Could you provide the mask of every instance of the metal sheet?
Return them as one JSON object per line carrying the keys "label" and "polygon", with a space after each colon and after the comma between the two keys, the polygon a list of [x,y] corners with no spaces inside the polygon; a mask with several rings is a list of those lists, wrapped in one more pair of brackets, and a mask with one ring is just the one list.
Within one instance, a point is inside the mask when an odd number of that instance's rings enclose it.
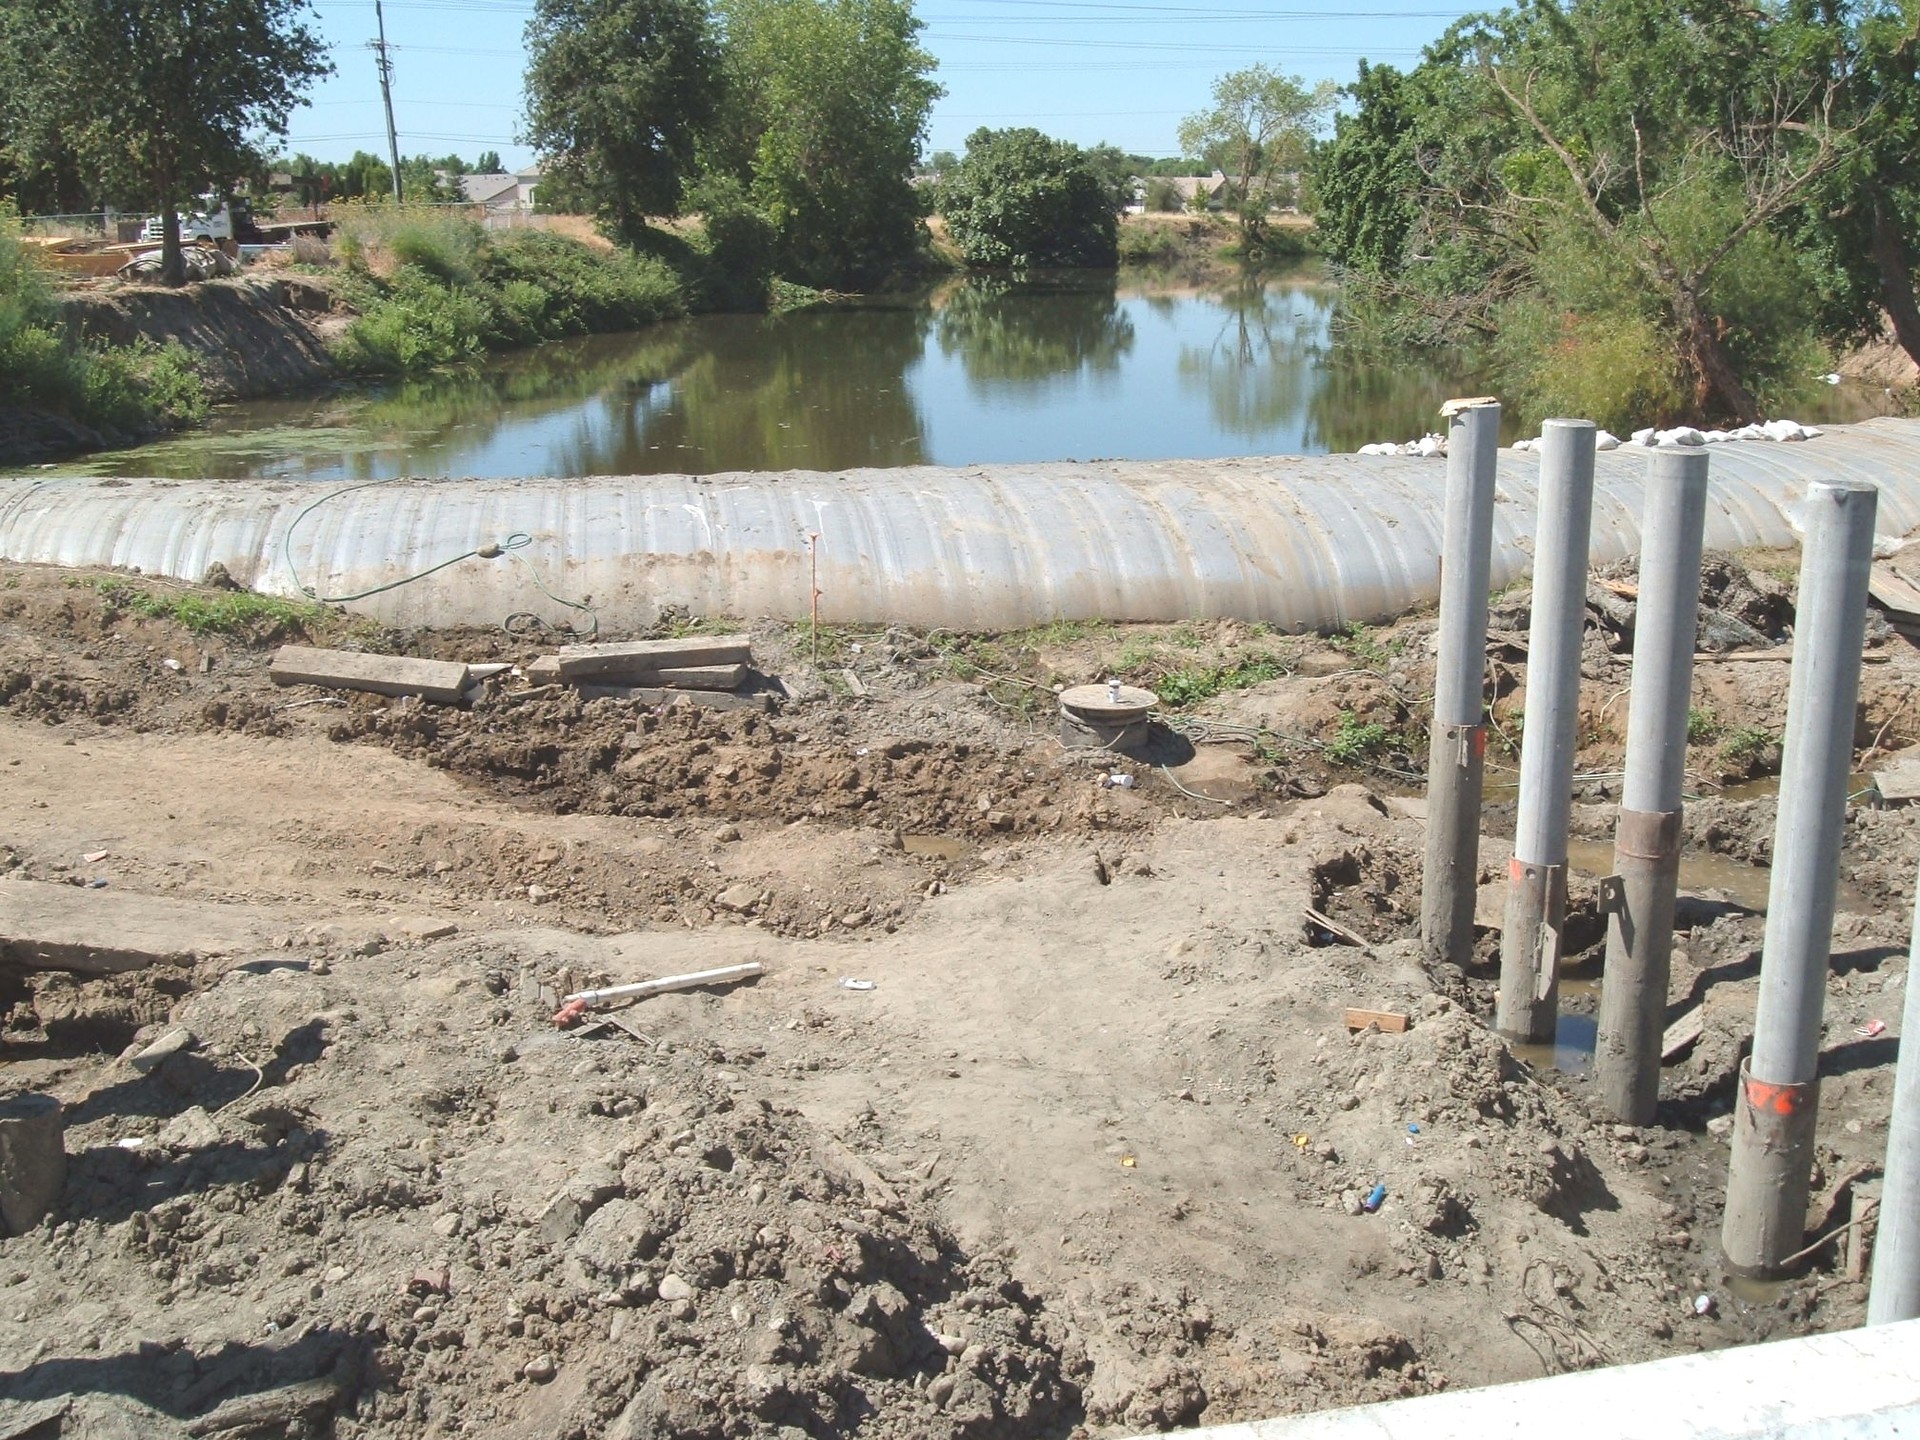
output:
{"label": "metal sheet", "polygon": [[[1401,457],[1324,456],[1177,461],[506,481],[398,481],[336,493],[301,522],[289,548],[302,580],[328,595],[371,589],[517,532],[533,537],[516,559],[471,560],[351,606],[395,625],[494,624],[514,610],[567,619],[533,584],[528,565],[557,593],[589,602],[612,632],[643,625],[671,605],[704,615],[804,618],[811,592],[810,536],[818,535],[821,616],[831,621],[1006,630],[1058,618],[1162,621],[1227,616],[1298,630],[1385,618],[1438,596],[1445,463]],[[288,528],[323,491],[292,482],[17,478],[0,481],[0,557],[73,566],[115,565],[194,580],[214,561],[262,592],[297,594],[286,559]],[[1807,444],[1748,442],[1715,447],[1706,543],[1719,549],[1795,544],[1789,513],[1813,478],[1860,478],[1881,486],[1880,533],[1899,537],[1920,526],[1920,422],[1881,420],[1834,428]],[[1599,455],[1591,556],[1599,564],[1635,552],[1648,456],[1631,447]],[[1501,452],[1492,581],[1496,588],[1529,570],[1538,470],[1536,453]]]}

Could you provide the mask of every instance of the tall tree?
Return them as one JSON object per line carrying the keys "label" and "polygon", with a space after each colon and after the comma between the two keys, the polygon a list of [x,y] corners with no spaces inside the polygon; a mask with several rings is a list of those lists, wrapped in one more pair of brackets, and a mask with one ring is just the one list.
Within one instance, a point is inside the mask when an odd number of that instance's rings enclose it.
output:
{"label": "tall tree", "polygon": [[859,283],[875,278],[911,252],[917,243],[923,204],[911,181],[932,104],[942,91],[928,76],[935,61],[917,42],[922,26],[908,0],[724,0],[728,78],[727,106],[710,144],[711,164],[742,179],[780,237],[781,267],[788,276],[818,285]]}
{"label": "tall tree", "polygon": [[1228,176],[1245,243],[1257,244],[1265,229],[1269,209],[1283,194],[1286,179],[1306,166],[1311,141],[1332,113],[1339,93],[1332,81],[1322,81],[1309,88],[1301,78],[1283,75],[1262,64],[1223,76],[1213,84],[1213,107],[1183,119],[1178,132],[1182,150],[1200,155]]}
{"label": "tall tree", "polygon": [[718,111],[721,80],[720,41],[704,0],[538,0],[527,28],[527,141],[541,154],[553,187],[584,200],[613,236],[632,244],[643,237],[649,218],[676,215],[695,163],[699,139]]}
{"label": "tall tree", "polygon": [[55,136],[100,188],[143,194],[164,218],[162,278],[177,285],[184,276],[178,210],[181,203],[205,187],[224,189],[259,165],[262,140],[285,135],[289,117],[307,85],[332,71],[324,44],[306,24],[307,0],[13,0],[0,8],[0,71],[14,88],[14,103],[42,117],[44,123],[15,135],[10,144],[32,148]]}

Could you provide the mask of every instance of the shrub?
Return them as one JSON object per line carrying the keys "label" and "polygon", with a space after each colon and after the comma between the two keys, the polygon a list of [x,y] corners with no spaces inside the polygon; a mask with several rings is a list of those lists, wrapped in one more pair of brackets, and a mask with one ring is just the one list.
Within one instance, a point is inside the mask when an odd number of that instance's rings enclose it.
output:
{"label": "shrub", "polygon": [[337,354],[347,368],[370,372],[407,372],[469,361],[488,351],[580,334],[626,330],[685,313],[684,287],[665,261],[623,250],[600,252],[576,240],[544,232],[518,232],[498,240],[474,229],[479,240],[469,255],[436,245],[430,232],[400,231],[398,246],[384,243],[389,258],[405,254],[427,257],[401,261],[384,280],[367,268],[362,247],[344,286],[361,312],[341,340]]}
{"label": "shrub", "polygon": [[50,287],[8,216],[0,213],[0,401],[59,414],[113,440],[129,440],[203,419],[209,405],[206,390],[186,350],[176,342],[161,346],[146,342],[124,347],[75,345],[61,324]]}
{"label": "shrub", "polygon": [[1113,267],[1118,261],[1117,220],[1108,189],[1079,146],[1049,138],[1031,127],[997,131],[980,129],[968,138],[965,157],[939,190],[938,207],[961,254],[970,266],[1060,266]]}
{"label": "shrub", "polygon": [[1169,178],[1155,176],[1147,181],[1144,197],[1144,206],[1147,211],[1161,213],[1179,213],[1183,208],[1183,200],[1180,190]]}

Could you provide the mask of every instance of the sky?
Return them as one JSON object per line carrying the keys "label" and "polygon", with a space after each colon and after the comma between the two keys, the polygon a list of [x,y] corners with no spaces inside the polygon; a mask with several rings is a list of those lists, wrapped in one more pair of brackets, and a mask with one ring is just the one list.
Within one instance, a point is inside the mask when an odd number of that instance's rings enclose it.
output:
{"label": "sky", "polygon": [[[947,90],[932,113],[928,150],[963,150],[966,135],[980,126],[1030,125],[1085,146],[1106,140],[1130,152],[1162,157],[1177,154],[1176,130],[1181,117],[1205,107],[1215,77],[1260,61],[1310,80],[1350,81],[1360,58],[1405,67],[1466,8],[1429,0],[1367,0],[1345,9],[1319,0],[922,0],[923,43],[939,62],[935,77]],[[402,154],[459,154],[470,162],[483,150],[498,150],[510,168],[531,162],[533,153],[520,143],[524,29],[533,0],[382,0],[393,59],[395,116]],[[291,121],[287,151],[342,161],[358,149],[385,154],[385,136],[373,52],[374,0],[315,0],[318,27],[331,46],[336,75],[319,83]]]}

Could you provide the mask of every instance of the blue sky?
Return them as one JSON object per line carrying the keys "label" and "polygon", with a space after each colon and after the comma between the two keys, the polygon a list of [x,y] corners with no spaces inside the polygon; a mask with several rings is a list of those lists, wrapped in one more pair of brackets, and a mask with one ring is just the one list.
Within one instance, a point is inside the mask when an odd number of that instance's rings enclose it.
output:
{"label": "blue sky", "polygon": [[[1307,0],[923,0],[924,43],[940,62],[936,77],[948,91],[933,112],[929,149],[962,149],[965,136],[978,126],[1028,124],[1083,145],[1105,140],[1145,155],[1174,155],[1178,120],[1206,104],[1210,83],[1221,73],[1258,62],[1313,79],[1350,80],[1359,58],[1405,66],[1464,9],[1429,0],[1367,0],[1348,8]],[[396,121],[403,153],[459,153],[470,161],[485,149],[498,149],[511,166],[533,158],[516,140],[521,115],[522,33],[532,0],[384,0],[387,37],[394,49]],[[319,27],[332,47],[337,73],[313,89],[310,105],[295,112],[288,148],[324,159],[344,159],[356,149],[384,153],[385,139],[372,51],[375,20],[372,0],[315,0]]]}

